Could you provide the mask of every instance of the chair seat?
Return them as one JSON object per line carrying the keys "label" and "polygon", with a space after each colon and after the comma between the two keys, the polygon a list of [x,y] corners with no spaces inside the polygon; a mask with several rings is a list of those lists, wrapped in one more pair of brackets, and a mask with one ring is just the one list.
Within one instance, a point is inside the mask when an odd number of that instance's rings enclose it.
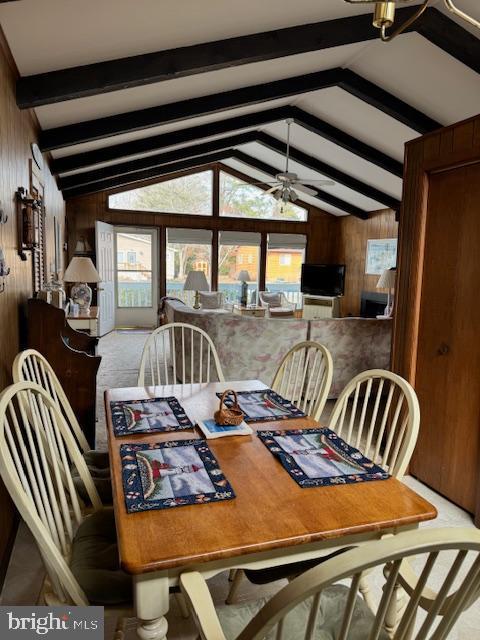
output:
{"label": "chair seat", "polygon": [[132,580],[130,576],[121,570],[119,561],[114,514],[112,509],[105,509],[96,512],[84,520],[77,531],[72,544],[72,553],[70,566],[73,574],[89,600],[90,604],[103,605],[118,605],[132,602],[133,597]]}
{"label": "chair seat", "polygon": [[[334,585],[325,589],[321,595],[316,628],[313,637],[317,640],[334,640],[339,636],[349,590],[345,585]],[[265,604],[267,600],[263,599],[258,601],[235,605],[224,606],[217,609],[220,622],[227,640],[234,640]],[[313,599],[309,598],[293,609],[284,619],[283,637],[289,640],[304,640],[306,626]],[[350,631],[346,640],[365,640],[368,636],[374,620],[374,616],[361,597],[357,595]],[[276,626],[266,635],[266,640],[276,640]],[[388,640],[388,634],[383,630],[379,636],[379,640]]]}
{"label": "chair seat", "polygon": [[[109,456],[107,451],[90,450],[83,454],[84,459],[91,474],[93,481],[103,504],[112,504],[112,490],[110,476]],[[84,485],[75,468],[72,473],[74,484],[79,495],[85,503],[89,503],[90,501]]]}

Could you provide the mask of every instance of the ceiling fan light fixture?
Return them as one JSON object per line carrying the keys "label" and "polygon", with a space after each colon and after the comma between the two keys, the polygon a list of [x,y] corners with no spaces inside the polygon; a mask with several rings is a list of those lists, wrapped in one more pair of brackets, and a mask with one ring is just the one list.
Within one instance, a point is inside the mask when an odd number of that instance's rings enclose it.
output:
{"label": "ceiling fan light fixture", "polygon": [[376,2],[374,10],[373,25],[374,26],[379,29],[385,28],[389,28],[393,25],[395,16],[395,12],[396,6],[394,2]]}
{"label": "ceiling fan light fixture", "polygon": [[[387,42],[391,41],[398,35],[402,33],[414,23],[425,11],[431,3],[431,0],[423,0],[423,3],[418,6],[416,11],[391,33],[387,33],[387,30],[394,26],[396,3],[403,4],[411,2],[413,0],[343,0],[350,4],[375,4],[373,20],[373,26],[380,30],[380,36],[382,41]],[[444,3],[450,12],[472,25],[480,29],[480,21],[466,13],[457,7],[455,3],[458,0],[444,0]]]}

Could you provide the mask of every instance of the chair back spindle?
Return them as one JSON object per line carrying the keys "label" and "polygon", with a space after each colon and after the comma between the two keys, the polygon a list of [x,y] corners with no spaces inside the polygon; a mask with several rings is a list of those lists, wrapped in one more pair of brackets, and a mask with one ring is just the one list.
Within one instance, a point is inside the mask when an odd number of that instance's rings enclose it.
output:
{"label": "chair back spindle", "polygon": [[405,472],[413,452],[418,435],[420,419],[419,405],[415,392],[409,383],[395,373],[382,370],[370,370],[359,374],[350,381],[338,398],[329,421],[329,427],[352,446],[358,449],[366,456],[397,478],[401,478]]}
{"label": "chair back spindle", "polygon": [[154,386],[193,383],[207,383],[211,381],[225,381],[218,355],[215,347],[211,339],[206,332],[199,328],[185,323],[171,323],[158,328],[149,336],[145,344],[141,360],[138,378],[138,386]]}
{"label": "chair back spindle", "polygon": [[272,389],[290,401],[307,414],[317,420],[319,419],[329,395],[333,374],[333,363],[331,355],[327,348],[320,344],[312,341],[305,341],[294,346],[284,357],[275,375],[272,385]]}

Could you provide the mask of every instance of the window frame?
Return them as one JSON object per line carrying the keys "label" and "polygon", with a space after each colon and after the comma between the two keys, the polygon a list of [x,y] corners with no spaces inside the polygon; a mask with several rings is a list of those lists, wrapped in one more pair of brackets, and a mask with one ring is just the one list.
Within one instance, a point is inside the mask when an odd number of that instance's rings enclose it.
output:
{"label": "window frame", "polygon": [[[221,162],[215,163],[207,164],[199,168],[168,174],[142,182],[138,184],[132,183],[129,188],[119,187],[105,192],[105,209],[114,214],[120,212],[152,215],[185,218],[185,216],[194,216],[196,220],[212,220],[212,218],[219,218],[226,221],[230,220],[235,221],[241,220],[256,223],[265,223],[308,224],[311,216],[311,209],[315,207],[300,199],[295,204],[306,211],[305,220],[297,220],[285,218],[249,218],[238,216],[220,216],[220,173],[223,172],[246,183],[265,191],[270,189],[271,185],[263,183]],[[211,171],[213,176],[212,189],[212,214],[182,213],[176,213],[165,211],[157,211],[145,209],[125,209],[110,207],[110,196],[142,188],[188,176],[206,172]],[[166,226],[173,226],[171,223]]]}

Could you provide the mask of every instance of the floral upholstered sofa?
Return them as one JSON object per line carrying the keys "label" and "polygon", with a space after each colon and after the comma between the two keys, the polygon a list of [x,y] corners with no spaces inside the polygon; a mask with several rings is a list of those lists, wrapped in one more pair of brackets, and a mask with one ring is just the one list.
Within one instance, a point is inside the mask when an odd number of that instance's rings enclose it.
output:
{"label": "floral upholstered sofa", "polygon": [[292,318],[262,318],[243,316],[230,313],[215,314],[205,310],[195,310],[179,301],[167,300],[164,305],[168,322],[182,322],[202,328],[212,339],[218,353],[226,380],[259,379],[270,385],[283,356],[297,343],[309,339],[322,343],[331,351],[334,369],[331,397],[335,398],[353,376],[365,370],[375,368],[388,369],[390,365],[390,353],[392,324],[390,320],[382,320],[359,318],[342,318],[311,321]]}

